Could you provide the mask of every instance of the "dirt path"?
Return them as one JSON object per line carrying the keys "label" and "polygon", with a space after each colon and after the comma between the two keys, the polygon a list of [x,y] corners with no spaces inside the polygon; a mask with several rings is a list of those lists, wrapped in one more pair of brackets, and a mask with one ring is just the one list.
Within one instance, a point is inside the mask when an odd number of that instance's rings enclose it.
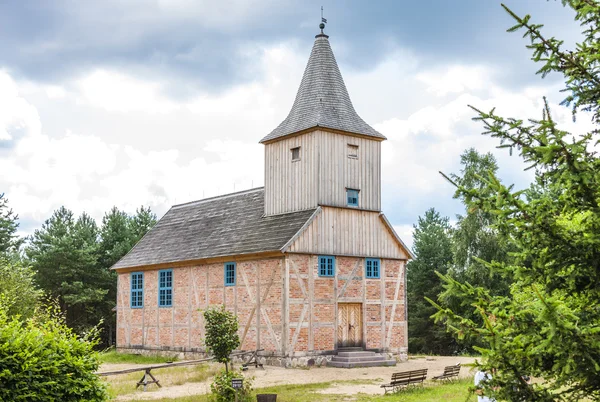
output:
{"label": "dirt path", "polygon": [[[389,380],[393,372],[405,371],[415,369],[428,368],[428,378],[442,373],[445,366],[452,365],[457,363],[466,364],[472,363],[475,359],[468,357],[434,357],[426,358],[411,359],[407,362],[401,363],[394,367],[381,367],[346,369],[341,369],[328,367],[305,369],[289,369],[266,366],[264,370],[251,368],[246,374],[255,377],[254,388],[260,388],[277,385],[288,384],[304,384],[356,380],[372,381],[375,383],[352,384],[342,383],[333,385],[321,392],[332,394],[342,394],[353,395],[358,393],[373,394],[382,394],[380,384]],[[150,400],[164,398],[172,398],[202,394],[210,392],[210,381],[206,381],[173,386],[168,386],[145,393],[140,391],[133,394],[120,396],[117,400],[121,401],[132,400]],[[125,368],[126,365],[113,365],[102,366],[102,372],[114,369]],[[470,368],[464,367],[461,371],[461,377],[470,376]]]}

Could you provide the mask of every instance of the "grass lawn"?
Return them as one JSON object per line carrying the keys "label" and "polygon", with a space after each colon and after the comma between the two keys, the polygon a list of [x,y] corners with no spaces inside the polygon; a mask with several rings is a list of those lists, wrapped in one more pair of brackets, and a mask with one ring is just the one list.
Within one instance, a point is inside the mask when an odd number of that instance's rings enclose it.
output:
{"label": "grass lawn", "polygon": [[[176,367],[152,370],[152,374],[160,381],[160,384],[167,387],[181,385],[194,382],[202,382],[214,376],[218,369],[215,365],[204,365]],[[135,389],[137,383],[145,373],[140,371],[132,373],[106,377],[105,380],[108,385],[109,394],[114,398],[120,395],[127,395],[140,391]],[[149,386],[149,392],[158,389],[154,383]],[[205,400],[198,396],[193,400]]]}
{"label": "grass lawn", "polygon": [[[427,383],[424,387],[413,387],[395,394],[382,395],[372,395],[359,394],[351,396],[346,395],[325,394],[318,392],[330,387],[333,383],[327,382],[323,383],[299,385],[286,385],[257,389],[254,393],[277,393],[277,402],[289,402],[308,401],[315,402],[334,401],[347,402],[351,401],[362,402],[366,401],[387,402],[405,401],[410,402],[436,402],[440,401],[449,402],[475,402],[477,398],[469,393],[468,389],[472,384],[472,379],[464,379],[440,384]],[[155,402],[209,402],[208,394],[178,398],[153,400]],[[339,382],[334,384],[357,384],[372,383],[372,381],[349,381]]]}
{"label": "grass lawn", "polygon": [[113,349],[100,353],[100,363],[119,363],[142,364],[153,364],[171,362],[177,360],[176,357],[154,356],[148,356],[139,354],[135,354],[119,353]]}

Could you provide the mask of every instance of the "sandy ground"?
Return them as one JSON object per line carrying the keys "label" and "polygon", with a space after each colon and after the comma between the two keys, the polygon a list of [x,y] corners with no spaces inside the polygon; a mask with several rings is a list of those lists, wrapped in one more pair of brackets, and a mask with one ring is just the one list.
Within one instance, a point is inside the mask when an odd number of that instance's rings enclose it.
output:
{"label": "sandy ground", "polygon": [[[465,357],[445,357],[437,356],[429,358],[413,358],[394,367],[381,367],[342,369],[328,367],[305,369],[289,369],[266,366],[264,370],[251,368],[247,371],[246,375],[254,376],[254,387],[258,388],[286,384],[301,384],[357,380],[364,380],[364,384],[349,384],[345,383],[335,384],[321,392],[325,393],[353,395],[358,393],[373,394],[383,394],[380,384],[390,380],[391,373],[424,368],[428,368],[428,378],[441,374],[445,366],[452,365],[460,362],[463,365],[474,362],[475,358]],[[121,396],[116,400],[148,400],[196,395],[210,392],[210,381],[197,383],[188,383],[176,386],[165,386],[159,389],[153,388],[153,392],[145,392],[139,391],[133,394]],[[126,364],[106,364],[101,367],[101,371],[108,371],[136,367],[136,365]],[[471,375],[469,367],[462,367],[461,372],[461,377],[466,377]]]}

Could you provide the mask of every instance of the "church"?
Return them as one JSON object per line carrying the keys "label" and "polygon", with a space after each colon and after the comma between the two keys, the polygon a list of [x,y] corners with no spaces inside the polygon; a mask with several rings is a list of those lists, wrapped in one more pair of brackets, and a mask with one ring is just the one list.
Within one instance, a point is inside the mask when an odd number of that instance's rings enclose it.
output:
{"label": "church", "polygon": [[[289,366],[327,362],[332,366],[351,367],[351,361],[363,361],[367,365],[389,365],[407,356],[406,263],[412,256],[381,210],[381,145],[386,138],[361,119],[355,111],[322,23],[291,110],[282,123],[260,141],[264,146],[264,187],[229,194],[173,206],[145,236],[113,268],[118,274],[117,303],[117,348],[121,351],[170,351],[193,355],[204,353],[202,310],[211,305],[223,305],[239,318],[240,351],[259,351],[268,363]],[[351,353],[359,350],[359,358],[341,358]]]}

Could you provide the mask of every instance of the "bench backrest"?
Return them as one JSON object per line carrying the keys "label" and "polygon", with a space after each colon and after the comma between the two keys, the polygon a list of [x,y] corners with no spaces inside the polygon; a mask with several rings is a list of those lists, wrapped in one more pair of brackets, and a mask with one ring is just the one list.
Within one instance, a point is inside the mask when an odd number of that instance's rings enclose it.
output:
{"label": "bench backrest", "polygon": [[444,372],[443,374],[444,376],[451,375],[457,375],[460,371],[461,366],[459,365],[454,365],[452,366],[447,366],[444,368]]}
{"label": "bench backrest", "polygon": [[392,382],[397,381],[409,379],[421,378],[425,378],[427,375],[427,370],[429,369],[418,369],[420,370],[415,370],[403,372],[393,373],[392,376]]}

